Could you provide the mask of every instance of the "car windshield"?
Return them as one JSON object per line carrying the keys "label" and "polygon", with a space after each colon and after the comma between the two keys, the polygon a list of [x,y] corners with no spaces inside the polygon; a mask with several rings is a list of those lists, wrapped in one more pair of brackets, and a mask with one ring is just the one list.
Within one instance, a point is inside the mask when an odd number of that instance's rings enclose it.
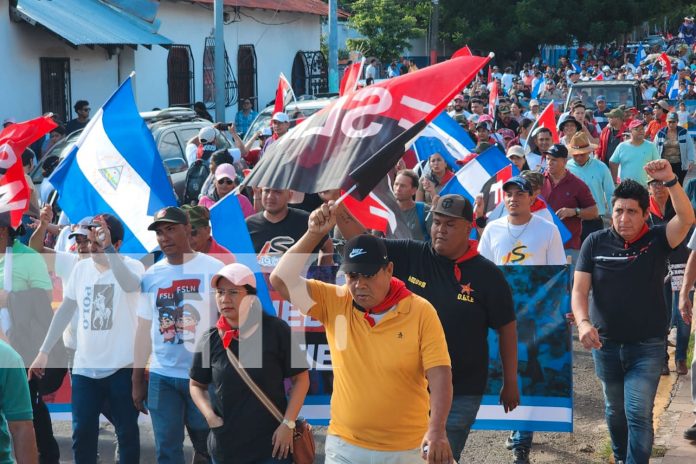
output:
{"label": "car windshield", "polygon": [[[297,123],[297,121],[305,119],[322,109],[329,103],[325,98],[324,100],[316,100],[317,104],[310,106],[303,106],[301,109],[290,105],[287,110],[288,115],[290,118],[290,127],[294,127]],[[268,107],[262,111],[252,123],[244,138],[245,143],[249,141],[256,132],[265,128],[270,128],[270,121],[273,109],[272,107]]]}
{"label": "car windshield", "polygon": [[626,108],[635,107],[634,94],[631,86],[602,86],[572,87],[571,99],[581,99],[588,109],[596,110],[596,98],[601,95],[605,97],[609,110],[624,105]]}
{"label": "car windshield", "polygon": [[44,178],[43,171],[44,171],[43,166],[49,159],[57,157],[60,161],[67,156],[72,149],[82,130],[72,133],[62,140],[56,143],[41,159],[30,174],[33,183],[37,184],[42,182]]}

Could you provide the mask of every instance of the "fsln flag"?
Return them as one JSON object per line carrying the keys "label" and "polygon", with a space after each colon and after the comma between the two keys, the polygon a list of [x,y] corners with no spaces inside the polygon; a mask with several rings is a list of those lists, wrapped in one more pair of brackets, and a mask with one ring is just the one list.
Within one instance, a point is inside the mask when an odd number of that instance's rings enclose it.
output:
{"label": "fsln flag", "polygon": [[601,72],[591,80],[600,81],[604,80],[604,74]]}
{"label": "fsln flag", "polygon": [[[428,123],[438,115],[455,95],[474,78],[477,72],[489,61],[489,57],[462,56],[369,86],[339,98],[269,146],[261,161],[246,179],[243,186],[261,186],[310,193],[339,188],[345,185],[346,174],[353,173],[360,167],[372,167],[359,172],[369,174],[369,178],[353,179],[358,184],[376,184],[387,172],[380,169],[396,157],[389,170],[403,153],[406,141],[392,144],[401,136],[410,136],[409,130],[416,131],[421,122]],[[389,144],[400,153],[383,152],[379,158],[380,171],[364,162]],[[367,189],[358,188],[360,195]]]}
{"label": "fsln flag", "polygon": [[491,146],[458,170],[454,177],[442,188],[439,195],[452,194],[458,194],[463,196],[473,203],[477,194],[482,192],[485,185],[492,177],[496,177],[497,173],[511,165],[511,163],[497,146]]}
{"label": "fsln flag", "polygon": [[359,77],[362,73],[365,61],[365,58],[363,57],[360,62],[353,63],[346,69],[340,83],[339,90],[339,96],[343,96],[347,93],[355,91],[357,88]]}
{"label": "fsln flag", "polygon": [[452,56],[452,58],[454,58],[462,56],[473,56],[473,54],[467,44],[465,46],[456,51]]}
{"label": "fsln flag", "polygon": [[554,101],[552,99],[539,116],[532,126],[530,130],[530,134],[534,132],[535,129],[541,127],[549,129],[551,131],[552,137],[554,143],[559,143],[560,139],[558,130],[556,126],[555,111]]}
{"label": "fsln flag", "polygon": [[468,133],[450,116],[445,111],[438,116],[424,129],[416,140],[413,145],[419,161],[428,160],[432,154],[439,153],[451,169],[455,171],[461,167],[457,162],[463,160],[468,157],[474,152],[476,144]]}
{"label": "fsln flag", "polygon": [[289,82],[282,72],[280,73],[278,85],[276,92],[274,106],[274,114],[278,112],[284,112],[286,107],[295,100],[295,96],[291,86]]}
{"label": "fsln flag", "polygon": [[21,223],[23,214],[29,207],[31,191],[27,183],[23,168],[22,157],[23,152],[34,142],[58,125],[48,116],[43,116],[29,121],[13,124],[0,131],[0,214],[9,213],[11,226],[16,229]]}
{"label": "fsln flag", "polygon": [[404,225],[406,221],[390,187],[388,177],[385,176],[380,182],[364,199],[360,200],[352,196],[348,196],[343,200],[345,205],[365,228],[370,229],[378,230],[384,233],[388,238],[404,239],[411,238],[411,233]]}
{"label": "fsln flag", "polygon": [[125,235],[120,251],[127,253],[137,253],[150,252],[157,247],[156,235],[147,229],[153,219],[154,213],[163,207],[177,205],[175,196],[151,132],[139,114],[133,97],[131,77],[129,77],[97,112],[80,135],[73,149],[49,179],[59,194],[59,204],[71,221],[75,222],[84,217],[104,213],[108,213],[118,217],[124,225]]}
{"label": "fsln flag", "polygon": [[274,308],[264,276],[258,263],[257,258],[239,201],[235,193],[230,193],[214,204],[210,209],[211,232],[214,239],[221,245],[233,253],[238,262],[250,268],[255,273],[257,288],[257,294],[265,311],[270,312]]}

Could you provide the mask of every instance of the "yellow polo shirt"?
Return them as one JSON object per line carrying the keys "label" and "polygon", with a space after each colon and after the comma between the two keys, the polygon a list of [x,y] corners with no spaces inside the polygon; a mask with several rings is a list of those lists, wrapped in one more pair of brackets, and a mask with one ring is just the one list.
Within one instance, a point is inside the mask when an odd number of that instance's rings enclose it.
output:
{"label": "yellow polo shirt", "polygon": [[434,307],[423,298],[413,294],[402,300],[372,328],[364,318],[364,314],[352,306],[352,298],[346,286],[337,286],[314,280],[307,280],[314,304],[308,314],[324,325],[331,354],[334,376],[329,432],[354,445],[374,450],[389,451],[400,451],[418,448],[428,427],[429,409],[429,396],[425,371],[436,366],[451,366],[443,329]]}

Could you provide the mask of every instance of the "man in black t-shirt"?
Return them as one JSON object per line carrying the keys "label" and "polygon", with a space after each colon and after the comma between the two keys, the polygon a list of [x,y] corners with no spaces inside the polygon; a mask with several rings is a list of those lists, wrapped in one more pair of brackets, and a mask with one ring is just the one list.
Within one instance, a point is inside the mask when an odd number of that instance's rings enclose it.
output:
{"label": "man in black t-shirt", "polygon": [[[261,199],[263,211],[248,217],[246,221],[247,225],[259,263],[265,271],[271,272],[283,254],[302,237],[307,230],[309,214],[304,211],[289,207],[288,204],[291,197],[291,191],[266,188],[263,187]],[[333,264],[333,244],[331,240],[324,239],[314,253],[321,252],[319,259],[319,264],[329,266]]]}
{"label": "man in black t-shirt", "polygon": [[[450,194],[438,198],[431,209],[433,220],[430,232],[432,243],[409,240],[386,240],[388,255],[394,257],[394,276],[405,282],[411,291],[428,300],[436,308],[444,329],[452,364],[454,398],[446,426],[448,438],[455,458],[459,459],[480,405],[487,381],[489,356],[487,338],[489,328],[497,330],[500,342],[500,354],[503,366],[503,387],[500,393],[500,401],[506,413],[512,410],[519,404],[520,397],[517,382],[517,337],[515,315],[511,290],[501,271],[492,263],[478,254],[477,242],[469,240],[473,217],[473,206],[463,196]],[[336,209],[337,225],[344,236],[348,239],[365,232],[365,228],[356,220],[344,205],[340,204]]]}
{"label": "man in black t-shirt", "polygon": [[[612,199],[613,228],[591,233],[582,246],[574,277],[572,304],[581,342],[586,349],[592,349],[596,373],[603,385],[606,407],[606,418],[612,440],[615,461],[647,463],[651,454],[653,439],[652,419],[654,400],[664,359],[664,345],[671,314],[665,306],[663,295],[663,283],[666,271],[665,263],[671,251],[684,240],[694,220],[694,212],[687,196],[666,159],[646,163],[645,170],[654,180],[662,182],[668,190],[676,214],[666,225],[648,226],[649,194],[643,186],[632,180],[623,181],[615,190]],[[593,294],[591,304],[588,297],[591,289]]]}

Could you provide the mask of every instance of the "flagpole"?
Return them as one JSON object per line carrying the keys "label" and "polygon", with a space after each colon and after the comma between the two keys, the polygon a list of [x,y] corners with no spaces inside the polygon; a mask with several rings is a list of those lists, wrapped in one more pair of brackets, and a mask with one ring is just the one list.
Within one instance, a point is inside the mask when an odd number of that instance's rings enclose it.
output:
{"label": "flagpole", "polygon": [[[525,140],[525,145],[522,147],[525,149],[527,148],[529,140],[531,137],[531,135],[536,128],[537,128],[539,120],[539,117],[537,117],[529,131],[529,135]],[[555,104],[554,100],[551,100],[545,109],[540,113],[539,112],[539,116],[550,106]]]}
{"label": "flagpole", "polygon": [[358,184],[355,184],[349,189],[334,202],[334,205],[337,206],[341,204],[356,188]]}

